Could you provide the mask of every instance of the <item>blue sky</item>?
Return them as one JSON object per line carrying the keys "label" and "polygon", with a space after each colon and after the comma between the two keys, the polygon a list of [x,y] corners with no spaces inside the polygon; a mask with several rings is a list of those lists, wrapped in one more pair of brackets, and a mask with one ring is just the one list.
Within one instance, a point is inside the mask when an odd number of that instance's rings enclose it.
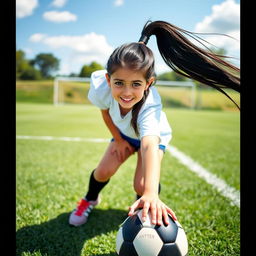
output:
{"label": "blue sky", "polygon": [[[22,49],[26,54],[26,58],[30,59],[35,57],[39,53],[51,53],[55,56],[60,59],[60,69],[57,74],[69,74],[70,72],[79,73],[82,66],[89,63],[94,60],[105,66],[108,57],[114,49],[124,43],[134,42],[138,41],[142,29],[147,20],[163,20],[188,30],[195,32],[207,32],[224,33],[234,37],[236,40],[223,36],[204,36],[204,38],[218,47],[224,47],[229,55],[240,59],[240,1],[236,0],[16,0],[16,49]],[[155,37],[151,37],[148,46],[153,50],[156,60],[156,70],[158,74],[170,70],[164,62],[159,54],[156,43]],[[232,62],[239,66],[239,59]]]}

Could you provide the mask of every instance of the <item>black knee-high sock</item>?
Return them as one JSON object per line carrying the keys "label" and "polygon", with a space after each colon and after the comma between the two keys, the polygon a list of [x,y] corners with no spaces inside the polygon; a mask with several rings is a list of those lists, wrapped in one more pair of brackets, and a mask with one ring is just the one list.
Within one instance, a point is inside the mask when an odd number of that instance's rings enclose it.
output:
{"label": "black knee-high sock", "polygon": [[95,170],[92,171],[89,182],[88,191],[85,197],[86,200],[89,201],[95,201],[97,198],[99,193],[103,188],[109,181],[110,180],[108,180],[104,182],[98,182],[94,177],[94,172]]}
{"label": "black knee-high sock", "polygon": [[[158,194],[160,194],[161,190],[161,184],[159,182]],[[141,196],[137,194],[136,196],[137,198],[137,201]]]}

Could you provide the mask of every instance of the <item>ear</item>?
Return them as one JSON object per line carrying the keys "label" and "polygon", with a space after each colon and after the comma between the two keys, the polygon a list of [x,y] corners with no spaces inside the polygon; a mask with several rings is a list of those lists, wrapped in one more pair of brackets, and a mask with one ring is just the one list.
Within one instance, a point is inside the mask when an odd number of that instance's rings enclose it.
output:
{"label": "ear", "polygon": [[106,73],[105,75],[109,88],[110,86],[110,77],[108,73]]}
{"label": "ear", "polygon": [[155,77],[151,77],[148,81],[146,85],[145,91],[146,90],[147,90],[155,80]]}

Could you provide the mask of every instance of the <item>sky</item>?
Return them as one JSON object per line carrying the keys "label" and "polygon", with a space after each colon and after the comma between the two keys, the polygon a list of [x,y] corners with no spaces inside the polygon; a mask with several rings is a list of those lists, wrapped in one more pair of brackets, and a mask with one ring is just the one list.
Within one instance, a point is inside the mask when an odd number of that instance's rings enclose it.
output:
{"label": "sky", "polygon": [[[142,28],[147,21],[163,20],[190,31],[200,33],[223,33],[232,37],[216,35],[199,35],[215,46],[226,49],[226,54],[235,58],[230,60],[239,67],[240,59],[240,0],[16,0],[16,50],[24,50],[26,59],[33,59],[38,53],[50,53],[60,60],[60,66],[57,75],[68,75],[72,73],[79,73],[83,65],[96,61],[105,67],[108,58],[114,49],[125,43],[135,42],[139,40]],[[155,37],[152,35],[147,46],[154,52],[157,75],[171,70],[164,62],[158,51]]]}

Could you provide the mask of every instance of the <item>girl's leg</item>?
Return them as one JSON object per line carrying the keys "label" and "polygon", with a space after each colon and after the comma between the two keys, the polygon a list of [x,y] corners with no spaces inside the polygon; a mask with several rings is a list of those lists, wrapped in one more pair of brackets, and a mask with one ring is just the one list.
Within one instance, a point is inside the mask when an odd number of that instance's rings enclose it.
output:
{"label": "girl's leg", "polygon": [[125,154],[124,157],[123,161],[120,161],[115,153],[112,153],[113,145],[113,143],[110,143],[103,157],[95,170],[94,175],[95,179],[101,182],[107,181],[110,177],[114,175],[122,163],[124,163],[128,158],[128,157],[132,155],[135,151],[131,152],[127,149]]}
{"label": "girl's leg", "polygon": [[118,160],[116,154],[112,154],[113,145],[111,142],[105,153],[97,168],[93,171],[90,177],[88,191],[85,198],[81,199],[77,207],[71,214],[69,218],[69,225],[79,226],[83,224],[87,221],[88,216],[93,208],[95,206],[100,202],[98,197],[99,193],[104,187],[108,182],[111,176],[115,174],[119,167],[119,166],[133,153],[127,150],[125,155],[123,161]]}
{"label": "girl's leg", "polygon": [[109,181],[110,177],[114,175],[122,163],[126,161],[126,159],[134,152],[131,152],[127,150],[125,155],[123,161],[121,161],[117,158],[116,154],[111,153],[113,148],[113,143],[110,143],[104,155],[96,169],[92,172],[89,183],[88,191],[85,197],[88,201],[97,199],[99,193],[103,188]]}
{"label": "girl's leg", "polygon": [[[138,156],[136,169],[134,177],[134,187],[135,191],[137,194],[137,200],[143,194],[144,188],[144,174],[142,158],[141,154],[141,150],[138,150]],[[159,161],[161,162],[164,154],[163,150],[159,149]],[[159,194],[160,192],[160,182],[159,184]]]}

